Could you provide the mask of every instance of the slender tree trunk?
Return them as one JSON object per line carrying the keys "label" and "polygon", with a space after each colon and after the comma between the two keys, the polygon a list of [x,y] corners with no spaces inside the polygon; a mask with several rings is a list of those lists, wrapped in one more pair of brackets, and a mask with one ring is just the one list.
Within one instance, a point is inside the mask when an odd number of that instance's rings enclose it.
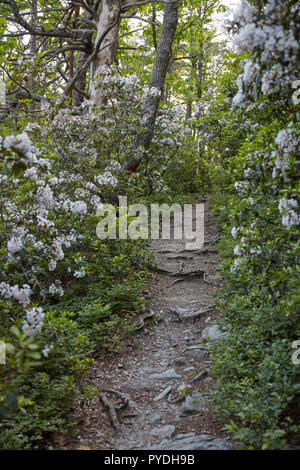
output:
{"label": "slender tree trunk", "polygon": [[[30,35],[29,46],[30,59],[34,60],[37,52],[37,39],[35,35]],[[37,21],[37,0],[33,0],[31,4],[31,23],[35,28]],[[31,79],[28,85],[28,89],[32,92],[36,91],[35,90],[35,86],[34,79]],[[36,107],[36,102],[32,99],[30,106],[30,109],[33,111]]]}
{"label": "slender tree trunk", "polygon": [[160,100],[160,96],[151,93],[151,89],[157,89],[162,93],[167,72],[170,59],[172,55],[172,46],[178,22],[178,18],[179,0],[172,0],[165,3],[164,8],[164,16],[162,28],[158,43],[155,61],[149,88],[149,92],[146,96],[143,106],[140,122],[140,129],[136,137],[133,147],[135,150],[142,146],[146,150],[150,144],[153,137],[155,122]]}
{"label": "slender tree trunk", "polygon": [[[75,83],[74,90],[74,106],[80,106],[84,100],[84,96],[76,90],[79,90],[85,92],[87,80],[87,69],[84,69],[79,75]],[[86,61],[90,55],[93,47],[92,33],[87,39],[86,45],[87,51],[80,51],[77,64],[76,71],[75,73],[82,68]],[[85,10],[84,17],[85,20],[92,20],[91,15]]]}
{"label": "slender tree trunk", "polygon": [[[190,101],[187,101],[186,106],[186,114],[185,118],[187,122],[191,117],[192,115],[192,100],[188,100]],[[193,87],[190,87],[191,94],[193,91]]]}
{"label": "slender tree trunk", "polygon": [[156,22],[156,8],[154,3],[152,6],[152,21],[153,21],[152,25],[152,29],[153,45],[155,50],[157,50],[157,38],[156,27],[154,23]]}
{"label": "slender tree trunk", "polygon": [[197,95],[198,99],[201,99],[202,97],[202,91],[203,73],[203,44],[201,41],[199,50],[198,69],[198,76]]}
{"label": "slender tree trunk", "polygon": [[[81,72],[75,84],[76,88],[84,92],[86,87],[87,72],[86,68],[85,70]],[[87,52],[82,51],[79,53],[79,57],[77,65],[77,69],[79,69],[83,66],[87,59],[89,55]],[[84,96],[80,93],[75,90],[74,93],[74,105],[76,106],[80,106],[84,100]]]}
{"label": "slender tree trunk", "polygon": [[[194,85],[189,86],[190,96],[186,104],[186,121],[187,121],[192,117],[193,99]],[[191,73],[190,71],[191,80],[193,80],[194,75],[195,77],[195,72],[197,68],[197,62],[195,58],[192,58],[191,61]],[[191,46],[191,50],[194,55],[195,47],[195,41],[193,37],[192,39]]]}

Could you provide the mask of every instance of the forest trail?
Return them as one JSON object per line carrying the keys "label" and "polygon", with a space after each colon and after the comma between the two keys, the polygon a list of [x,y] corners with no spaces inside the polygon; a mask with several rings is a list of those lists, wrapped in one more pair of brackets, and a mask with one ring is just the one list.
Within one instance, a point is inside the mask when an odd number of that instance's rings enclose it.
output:
{"label": "forest trail", "polygon": [[[200,342],[207,334],[216,339],[222,334],[217,326],[218,316],[214,295],[220,283],[218,272],[220,258],[214,246],[219,236],[215,221],[205,202],[205,244],[202,250],[186,252],[184,240],[157,240],[152,243],[156,258],[158,272],[147,293],[151,298],[151,304],[140,318],[140,330],[125,344],[121,353],[108,360],[103,356],[92,368],[88,383],[102,392],[102,401],[98,399],[91,402],[83,408],[76,411],[76,416],[79,421],[80,433],[70,446],[75,449],[104,449],[108,450],[153,449],[199,450],[204,449],[230,449],[236,446],[226,438],[222,428],[222,424],[207,402],[216,382],[209,372],[211,361],[207,343]],[[111,415],[105,407],[105,403],[113,404]]]}

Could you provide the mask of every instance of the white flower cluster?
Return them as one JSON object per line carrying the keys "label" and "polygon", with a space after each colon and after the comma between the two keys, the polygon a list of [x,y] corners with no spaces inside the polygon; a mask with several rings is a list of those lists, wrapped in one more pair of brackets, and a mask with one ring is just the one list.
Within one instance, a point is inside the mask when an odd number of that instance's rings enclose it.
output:
{"label": "white flower cluster", "polygon": [[38,181],[38,171],[37,167],[30,167],[25,171],[24,176],[26,178],[30,178],[36,180],[34,181]]}
{"label": "white flower cluster", "polygon": [[60,284],[60,281],[56,281],[56,283],[51,284],[49,287],[49,293],[54,294],[52,295],[56,295],[63,296],[64,294],[64,290]]}
{"label": "white flower cluster", "polygon": [[9,252],[13,255],[23,249],[23,239],[20,237],[12,237],[7,243],[7,248]]}
{"label": "white flower cluster", "polygon": [[99,185],[106,185],[108,184],[114,187],[116,186],[118,182],[117,178],[113,176],[111,172],[106,170],[103,174],[95,176],[94,179],[95,182]]}
{"label": "white flower cluster", "polygon": [[235,259],[232,267],[231,268],[231,272],[233,273],[237,271],[241,268],[242,265],[244,260],[242,259],[244,258],[239,258]]}
{"label": "white flower cluster", "polygon": [[30,303],[30,299],[31,289],[29,285],[25,284],[21,287],[17,285],[11,286],[5,282],[1,282],[0,285],[0,296],[6,299],[14,299],[18,301],[23,307],[25,307]]}
{"label": "white flower cluster", "polygon": [[275,139],[278,150],[271,153],[275,159],[272,176],[275,178],[280,175],[285,176],[286,173],[290,166],[290,156],[298,152],[299,144],[299,137],[293,129],[287,128],[279,131]]}
{"label": "white flower cluster", "polygon": [[244,67],[243,77],[242,78],[244,83],[248,84],[253,82],[255,79],[260,68],[258,64],[254,63],[252,59],[248,59],[245,64]]}
{"label": "white flower cluster", "polygon": [[147,90],[147,95],[154,97],[160,97],[161,95],[161,90],[159,88],[155,87],[152,87]]}
{"label": "white flower cluster", "polygon": [[44,315],[43,311],[41,307],[34,307],[26,312],[26,319],[23,324],[22,328],[23,332],[29,336],[32,336],[37,334],[41,332],[43,324]]}
{"label": "white flower cluster", "polygon": [[16,135],[17,136],[11,135],[6,137],[3,141],[3,145],[5,149],[9,151],[15,148],[16,149],[20,151],[24,154],[27,155],[31,155],[31,148],[32,144],[30,139],[27,134],[27,133],[23,132],[23,133]]}
{"label": "white flower cluster", "polygon": [[36,197],[39,203],[47,207],[51,207],[53,203],[53,193],[51,189],[48,185],[44,186],[39,186],[37,190]]}
{"label": "white flower cluster", "polygon": [[273,91],[275,87],[275,83],[281,76],[281,72],[279,68],[280,67],[273,67],[273,68],[267,71],[263,74],[261,90],[264,95],[269,94]]}
{"label": "white flower cluster", "polygon": [[86,276],[86,272],[84,268],[83,268],[79,271],[75,271],[74,273],[74,277],[80,279],[78,278],[82,278]]}
{"label": "white flower cluster", "polygon": [[92,195],[90,202],[94,208],[98,208],[99,204],[100,206],[101,201],[100,197],[96,195],[94,195],[93,197]]}
{"label": "white flower cluster", "polygon": [[236,227],[233,227],[231,231],[231,234],[233,238],[237,238],[238,234],[239,236],[240,230],[240,229]]}
{"label": "white flower cluster", "polygon": [[87,206],[85,202],[83,201],[76,201],[74,202],[70,202],[69,205],[70,210],[73,214],[82,216],[86,215],[87,211]]}
{"label": "white flower cluster", "polygon": [[234,186],[239,195],[241,195],[248,191],[249,185],[250,184],[246,181],[237,181],[239,182],[235,182]]}
{"label": "white flower cluster", "polygon": [[229,29],[236,25],[240,26],[245,24],[250,23],[254,20],[255,16],[255,12],[254,8],[247,3],[246,0],[242,0],[240,4],[238,5],[236,9],[229,9],[227,13],[227,17],[225,21],[225,26]]}
{"label": "white flower cluster", "polygon": [[236,245],[234,249],[234,255],[238,256],[242,256],[245,252],[245,251],[240,245]]}
{"label": "white flower cluster", "polygon": [[241,75],[237,78],[238,92],[234,97],[232,101],[232,105],[234,106],[238,106],[242,107],[244,106],[243,102],[244,103],[246,99],[246,94],[244,93],[243,86],[243,79],[242,81],[243,76]]}
{"label": "white flower cluster", "polygon": [[299,145],[299,136],[298,136],[294,133],[293,129],[283,129],[278,132],[275,141],[280,151],[284,152],[285,153],[291,153],[296,150],[298,145]]}
{"label": "white flower cluster", "polygon": [[[234,29],[235,33],[233,40],[233,45],[246,52],[251,52],[254,56],[245,62],[243,74],[239,78],[238,85],[239,89],[232,105],[239,106],[244,106],[244,103],[247,99],[247,94],[243,88],[241,81],[250,88],[254,86],[255,88],[260,87],[263,94],[267,95],[282,87],[290,86],[293,80],[297,80],[295,64],[300,47],[300,45],[295,36],[294,29],[295,24],[293,19],[289,19],[290,7],[288,3],[283,0],[268,0],[265,4],[265,10],[264,15],[259,14],[255,6],[251,6],[247,2],[243,0],[226,24],[229,29]],[[280,20],[285,17],[285,22]],[[260,77],[260,81],[255,79]]]}
{"label": "white flower cluster", "polygon": [[51,252],[52,250],[53,255],[55,260],[60,261],[64,259],[64,253],[60,241],[56,240],[55,239],[52,243]]}
{"label": "white flower cluster", "polygon": [[300,224],[300,217],[298,212],[296,212],[298,208],[298,204],[296,200],[294,199],[290,199],[282,198],[279,202],[279,211],[282,215],[282,225],[287,226],[285,227],[289,228],[293,225],[297,225]]}

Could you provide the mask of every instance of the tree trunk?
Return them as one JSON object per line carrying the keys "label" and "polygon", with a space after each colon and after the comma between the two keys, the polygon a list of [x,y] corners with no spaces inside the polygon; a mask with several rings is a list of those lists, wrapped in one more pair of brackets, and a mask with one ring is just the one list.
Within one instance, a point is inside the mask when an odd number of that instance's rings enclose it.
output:
{"label": "tree trunk", "polygon": [[203,73],[203,44],[201,41],[199,50],[198,69],[198,77],[197,92],[197,96],[199,100],[202,98],[202,91]]}
{"label": "tree trunk", "polygon": [[[35,35],[30,35],[29,46],[29,50],[30,58],[34,61],[36,56],[37,50],[37,39]],[[37,0],[33,0],[31,6],[31,23],[35,28],[37,21]],[[29,91],[34,93],[35,89],[35,83],[33,77],[32,78],[27,87]],[[30,110],[34,111],[36,107],[36,102],[32,99],[30,106]]]}
{"label": "tree trunk", "polygon": [[155,23],[157,19],[156,16],[156,8],[154,3],[152,6],[152,31],[153,45],[155,50],[157,50],[157,39],[156,28]]}
{"label": "tree trunk", "polygon": [[[83,92],[85,91],[86,85],[87,70],[86,69],[81,72],[76,81],[75,86],[77,89]],[[87,59],[89,55],[87,52],[81,51],[79,54],[78,64],[77,65],[77,69],[79,69],[83,66]],[[80,106],[84,100],[84,96],[75,89],[74,94],[74,105],[76,106]]]}
{"label": "tree trunk", "polygon": [[[187,100],[186,107],[186,114],[185,118],[187,122],[192,116],[192,99],[188,101]],[[193,87],[190,87],[191,94],[193,91]]]}
{"label": "tree trunk", "polygon": [[106,66],[110,66],[113,64],[117,48],[117,39],[119,34],[120,22],[121,21],[120,14],[120,7],[126,2],[123,0],[102,0],[101,7],[97,29],[96,43],[106,30],[109,29],[110,25],[114,24],[114,25],[105,36],[101,44],[101,49],[92,65],[91,70],[92,79],[91,80],[91,90],[90,88],[91,99],[93,103],[99,105],[104,104],[106,99],[105,95],[101,89],[96,89],[94,85],[94,78],[100,73],[102,68]]}
{"label": "tree trunk", "polygon": [[170,59],[172,55],[172,46],[175,33],[177,28],[178,18],[179,0],[172,0],[165,3],[164,8],[164,16],[162,28],[158,43],[155,61],[149,88],[149,92],[146,96],[143,106],[140,122],[140,129],[136,137],[133,147],[135,151],[141,146],[146,150],[150,144],[153,137],[155,122],[161,96],[151,94],[151,89],[157,89],[162,93]]}

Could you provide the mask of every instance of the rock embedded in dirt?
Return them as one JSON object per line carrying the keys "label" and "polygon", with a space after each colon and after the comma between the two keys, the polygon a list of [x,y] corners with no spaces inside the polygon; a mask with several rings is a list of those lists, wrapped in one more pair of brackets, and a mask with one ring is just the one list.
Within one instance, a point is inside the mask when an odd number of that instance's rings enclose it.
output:
{"label": "rock embedded in dirt", "polygon": [[223,339],[225,335],[225,333],[221,331],[218,325],[212,325],[212,326],[205,328],[202,333],[202,338],[205,338],[211,341],[215,341]]}
{"label": "rock embedded in dirt", "polygon": [[150,433],[152,436],[157,437],[161,439],[166,439],[172,437],[175,431],[175,426],[171,425],[167,425],[160,428],[155,428],[150,431]]}
{"label": "rock embedded in dirt", "polygon": [[195,368],[194,366],[191,366],[186,368],[185,367],[184,372],[190,372],[196,369]]}
{"label": "rock embedded in dirt", "polygon": [[161,422],[161,418],[162,418],[160,414],[154,414],[150,419],[150,423],[154,424],[159,422],[160,420]]}
{"label": "rock embedded in dirt", "polygon": [[217,438],[213,436],[209,435],[197,435],[193,433],[189,433],[185,434],[179,434],[172,439],[161,444],[147,449],[148,450],[185,450],[189,451],[198,450],[236,450],[241,449],[240,445],[227,439]]}
{"label": "rock embedded in dirt", "polygon": [[165,389],[158,395],[154,398],[154,401],[158,401],[163,399],[164,398],[172,391],[172,387],[170,386]]}
{"label": "rock embedded in dirt", "polygon": [[170,311],[176,315],[180,321],[184,322],[193,320],[203,315],[207,312],[212,308],[215,306],[209,306],[209,307],[199,310],[195,310],[180,308],[171,308]]}
{"label": "rock embedded in dirt", "polygon": [[183,404],[182,405],[183,413],[188,414],[195,414],[200,412],[207,403],[205,399],[202,394],[195,392],[190,395],[187,395]]}
{"label": "rock embedded in dirt", "polygon": [[169,362],[169,365],[180,366],[184,365],[186,361],[187,360],[183,357],[177,357],[173,359]]}
{"label": "rock embedded in dirt", "polygon": [[188,350],[183,354],[186,356],[190,358],[196,359],[197,361],[201,361],[208,358],[210,354],[209,353],[208,351],[198,350],[200,349],[196,349],[192,350]]}
{"label": "rock embedded in dirt", "polygon": [[177,374],[175,370],[176,369],[170,369],[166,371],[161,373],[155,373],[150,375],[149,377],[150,379],[159,380],[165,380],[181,378],[181,375]]}

